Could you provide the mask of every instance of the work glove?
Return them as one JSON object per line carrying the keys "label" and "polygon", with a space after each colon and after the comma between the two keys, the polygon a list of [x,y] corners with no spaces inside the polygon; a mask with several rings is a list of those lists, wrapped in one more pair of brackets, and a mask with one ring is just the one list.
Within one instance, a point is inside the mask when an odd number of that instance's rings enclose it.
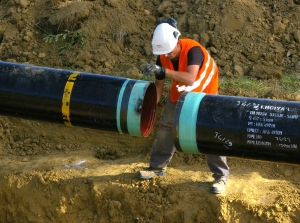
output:
{"label": "work glove", "polygon": [[165,76],[166,69],[157,65],[153,64],[148,64],[143,68],[142,73],[146,76],[148,76],[152,74],[153,73],[154,73],[157,80],[161,80],[165,79],[166,75]]}

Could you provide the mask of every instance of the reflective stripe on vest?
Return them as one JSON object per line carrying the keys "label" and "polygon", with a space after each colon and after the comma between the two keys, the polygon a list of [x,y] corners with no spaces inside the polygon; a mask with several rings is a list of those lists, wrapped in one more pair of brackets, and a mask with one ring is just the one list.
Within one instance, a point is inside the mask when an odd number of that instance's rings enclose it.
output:
{"label": "reflective stripe on vest", "polygon": [[202,87],[201,92],[208,86],[211,80],[215,73],[217,66],[215,62],[207,52],[208,57],[207,61],[205,65],[205,69],[203,71],[200,75],[199,79],[194,82],[192,86],[181,85],[183,86],[176,85],[178,93],[184,91],[189,92],[199,87],[201,83],[205,77],[207,73],[207,70],[211,64],[212,61],[213,65],[212,63],[212,69],[207,78],[203,86]]}

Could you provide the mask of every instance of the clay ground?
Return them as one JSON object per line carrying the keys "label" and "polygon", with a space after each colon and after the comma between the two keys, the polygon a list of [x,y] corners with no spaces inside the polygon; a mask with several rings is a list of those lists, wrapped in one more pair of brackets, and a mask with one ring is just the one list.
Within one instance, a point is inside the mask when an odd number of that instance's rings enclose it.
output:
{"label": "clay ground", "polygon": [[[249,223],[269,222],[291,223],[300,221],[300,166],[228,157],[231,174],[227,191],[221,195],[213,195],[208,192],[212,178],[206,164],[205,155],[194,155],[177,152],[168,168],[167,176],[144,181],[136,177],[137,172],[148,165],[150,152],[155,140],[157,123],[149,137],[143,138],[114,133],[0,116],[0,222],[63,222],[164,223],[220,222]],[[280,79],[289,74],[300,74],[300,2],[296,0],[238,0],[154,1],[130,0],[126,1],[116,0],[65,1],[61,0],[0,0],[0,60],[21,63],[139,79],[143,78],[139,71],[145,64],[156,61],[151,51],[150,39],[155,23],[161,18],[176,17],[183,37],[193,38],[201,42],[211,53],[220,67],[220,77],[237,78],[245,76],[268,80]],[[300,91],[289,94],[278,91],[275,85],[267,95],[258,95],[252,91],[230,87],[226,88],[220,84],[219,94],[245,96],[300,101]],[[43,40],[46,36],[64,33],[64,30],[88,34],[83,48],[76,44],[59,56],[59,47],[65,47],[65,42],[47,44]],[[164,105],[163,100],[158,106],[157,119]]]}

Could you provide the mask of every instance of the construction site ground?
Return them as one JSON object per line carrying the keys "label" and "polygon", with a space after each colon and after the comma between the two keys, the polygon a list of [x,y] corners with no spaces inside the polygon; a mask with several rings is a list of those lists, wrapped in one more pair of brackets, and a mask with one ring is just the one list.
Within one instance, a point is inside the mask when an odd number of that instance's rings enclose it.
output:
{"label": "construction site ground", "polygon": [[[168,168],[166,177],[158,177],[148,180],[142,180],[137,177],[137,172],[149,165],[150,152],[154,144],[158,125],[156,121],[150,135],[145,138],[111,132],[73,127],[38,121],[21,119],[17,117],[0,116],[0,222],[6,222],[108,223],[215,223],[219,222],[234,223],[300,223],[300,167],[296,165],[228,157],[230,172],[229,184],[225,193],[217,196],[208,192],[213,179],[207,166],[205,154],[197,155],[176,152]],[[224,77],[238,79],[246,76],[263,80],[279,80],[288,74],[300,74],[300,2],[296,0],[195,0],[180,1],[144,0],[77,0],[0,0],[0,60],[4,61],[116,76],[135,79],[143,79],[141,69],[145,64],[156,62],[151,49],[151,36],[156,22],[160,19],[171,17],[177,19],[182,38],[194,38],[208,49],[220,68],[220,80]],[[262,96],[252,91],[220,85],[219,94],[300,101],[300,92],[287,93],[279,90],[276,85],[271,86],[271,91]],[[83,39],[68,46],[66,42],[60,41],[49,43],[45,42],[45,37],[52,38],[57,34],[78,34]],[[164,99],[157,105],[157,120],[164,106]],[[164,97],[169,93],[166,87]]]}

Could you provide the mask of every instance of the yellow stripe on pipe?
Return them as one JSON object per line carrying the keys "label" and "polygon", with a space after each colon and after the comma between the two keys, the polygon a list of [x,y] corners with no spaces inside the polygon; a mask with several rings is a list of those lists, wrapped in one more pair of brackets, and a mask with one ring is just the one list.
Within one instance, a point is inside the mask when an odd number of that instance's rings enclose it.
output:
{"label": "yellow stripe on pipe", "polygon": [[73,87],[76,79],[79,74],[80,73],[72,73],[69,77],[67,82],[66,83],[64,90],[63,96],[62,99],[62,115],[64,123],[68,126],[72,126],[70,119],[70,100]]}

